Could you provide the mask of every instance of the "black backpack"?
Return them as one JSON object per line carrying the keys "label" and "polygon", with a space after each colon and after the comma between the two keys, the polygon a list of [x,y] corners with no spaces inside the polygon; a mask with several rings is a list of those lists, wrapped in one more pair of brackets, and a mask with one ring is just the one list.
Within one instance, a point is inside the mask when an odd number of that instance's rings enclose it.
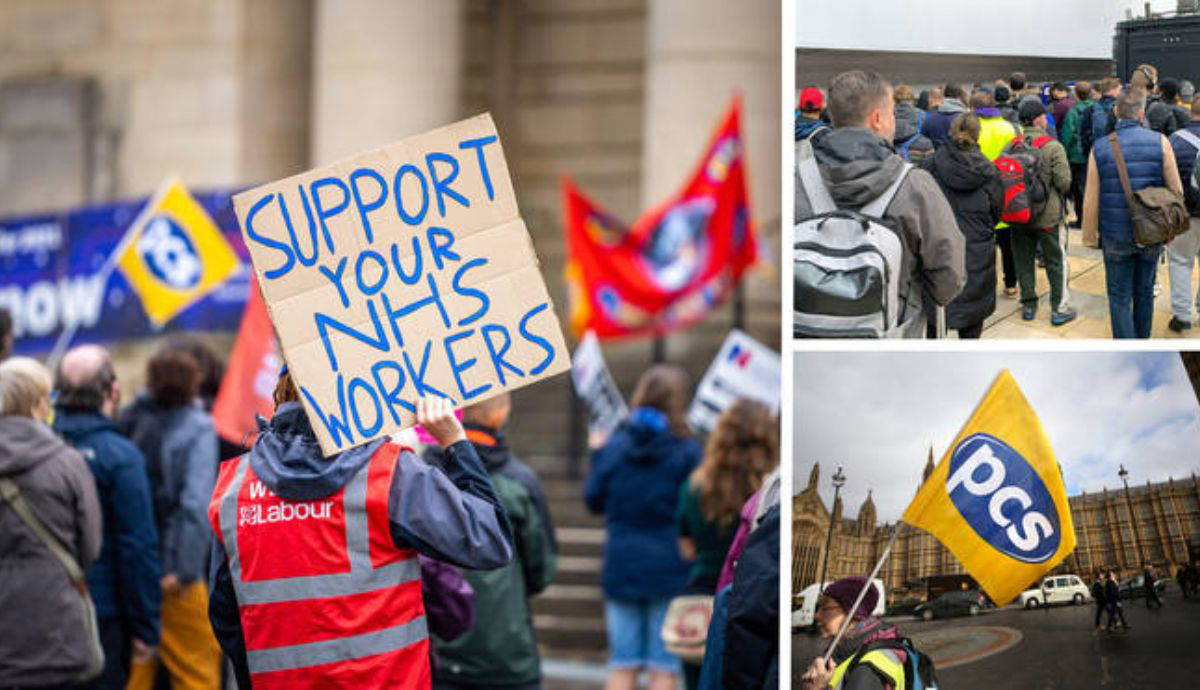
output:
{"label": "black backpack", "polygon": [[930,657],[918,649],[908,637],[876,640],[865,645],[851,660],[843,676],[844,680],[859,664],[863,656],[870,651],[885,649],[903,651],[907,657],[904,664],[905,680],[905,689],[910,690],[937,690],[939,686],[936,676],[934,663]]}

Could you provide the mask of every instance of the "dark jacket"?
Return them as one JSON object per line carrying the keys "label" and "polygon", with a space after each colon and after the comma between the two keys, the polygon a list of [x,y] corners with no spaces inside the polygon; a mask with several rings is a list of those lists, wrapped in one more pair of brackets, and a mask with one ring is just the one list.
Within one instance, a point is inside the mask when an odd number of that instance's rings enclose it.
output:
{"label": "dark jacket", "polygon": [[[1200,194],[1192,182],[1198,149],[1179,135],[1178,130],[1169,138],[1175,155],[1176,165],[1180,173],[1180,178],[1183,183],[1184,195],[1189,209],[1193,217],[1200,217]],[[1189,120],[1181,130],[1189,132],[1196,137],[1200,137],[1200,120]]]}
{"label": "dark jacket", "polygon": [[1106,589],[1104,582],[1100,581],[1094,581],[1091,586],[1091,594],[1096,605],[1100,607],[1107,606]]}
{"label": "dark jacket", "polygon": [[946,307],[946,327],[954,329],[965,328],[981,323],[994,312],[996,301],[996,244],[994,228],[1002,213],[1004,194],[997,169],[976,147],[965,151],[952,143],[938,149],[925,166],[937,182],[953,210],[957,226],[965,240],[966,283],[959,295]]}
{"label": "dark jacket", "polygon": [[1111,607],[1120,606],[1120,591],[1118,583],[1113,580],[1109,579],[1105,581],[1104,590],[1104,596],[1106,605]]}
{"label": "dark jacket", "polygon": [[[389,528],[394,543],[401,548],[415,548],[420,554],[464,568],[497,568],[506,565],[512,557],[512,535],[503,508],[470,442],[461,441],[450,446],[440,469],[429,465],[410,452],[402,452],[396,464],[389,493]],[[383,442],[382,438],[325,459],[300,402],[280,404],[269,424],[264,425],[250,453],[250,462],[255,474],[271,492],[288,501],[317,500],[337,492],[364,467]],[[219,540],[213,540],[211,557],[209,619],[220,646],[233,665],[239,688],[251,688],[237,601],[226,554]]]}
{"label": "dark jacket", "polygon": [[[434,642],[438,662],[437,678],[453,684],[476,685],[513,685],[537,683],[540,679],[540,662],[528,598],[541,592],[551,583],[556,571],[557,557],[545,499],[534,472],[510,453],[501,432],[467,423],[469,439],[482,461],[512,526],[516,557],[508,565],[490,571],[466,570],[464,575],[475,594],[475,610],[481,623],[451,642],[439,636]],[[439,466],[444,455],[440,448],[429,448],[426,458]]]}
{"label": "dark jacket", "polygon": [[907,146],[908,160],[918,166],[933,153],[934,147],[933,142],[919,131],[928,114],[907,103],[901,103],[896,106],[894,111],[896,127],[893,144],[897,151],[903,155],[904,146]]}
{"label": "dark jacket", "polygon": [[[1111,238],[1131,243],[1133,237],[1127,202],[1125,198],[1111,144],[1106,136],[1096,141],[1093,148],[1100,184],[1099,232],[1102,238]],[[1137,121],[1123,120],[1118,123],[1116,130],[1126,164],[1131,187],[1134,191],[1149,186],[1164,186],[1163,167],[1162,135],[1144,127]]]}
{"label": "dark jacket", "polygon": [[752,532],[737,566],[728,601],[728,617],[725,630],[725,643],[722,658],[723,688],[772,689],[779,687],[778,663],[780,511],[779,505],[775,505],[765,513],[757,529]]}
{"label": "dark jacket", "polygon": [[[1050,114],[1057,126],[1058,131],[1062,132],[1066,119],[1067,114],[1077,103],[1076,98],[1072,95],[1068,94],[1065,98],[1052,101],[1048,109]],[[1060,139],[1060,141],[1066,142]]]}
{"label": "dark jacket", "polygon": [[153,499],[160,546],[161,570],[163,574],[175,574],[184,584],[204,579],[212,536],[207,517],[207,507],[214,487],[218,462],[217,436],[211,416],[197,404],[165,409],[157,405],[143,392],[119,415],[117,425],[119,430],[133,441],[145,458]]}
{"label": "dark jacket", "polygon": [[1060,130],[1060,139],[1067,151],[1068,159],[1071,164],[1081,165],[1086,162],[1093,141],[1090,136],[1083,136],[1089,123],[1085,121],[1096,101],[1086,99],[1076,103],[1064,116]]}
{"label": "dark jacket", "polygon": [[[79,594],[63,565],[34,534],[8,503],[0,498],[0,632],[0,686],[29,686],[66,684],[88,669],[92,660]],[[0,417],[0,476],[13,480],[31,511],[68,550],[81,568],[87,569],[100,555],[102,516],[92,475],[80,454],[57,437],[48,426],[31,418],[7,415]]]}
{"label": "dark jacket", "polygon": [[1034,220],[1033,225],[1040,228],[1056,228],[1066,216],[1066,197],[1071,187],[1071,167],[1065,147],[1045,130],[1028,125],[1023,130],[1023,134],[1030,143],[1044,137],[1051,137],[1038,152],[1038,173],[1047,192],[1046,204],[1042,211]]}
{"label": "dark jacket", "polygon": [[103,540],[99,558],[87,572],[87,581],[99,618],[121,619],[130,634],[152,646],[158,645],[161,597],[158,540],[144,456],[128,439],[118,433],[112,420],[96,411],[69,410],[58,408],[54,421],[54,430],[83,455],[95,480],[103,515]]}
{"label": "dark jacket", "polygon": [[1116,121],[1114,111],[1116,98],[1111,96],[1102,96],[1086,114],[1085,121],[1090,122],[1091,132],[1091,144],[1094,148],[1096,142],[1103,138],[1115,128]]}
{"label": "dark jacket", "polygon": [[948,141],[950,126],[955,117],[968,110],[962,102],[953,98],[946,98],[937,108],[926,117],[921,129],[922,134],[929,138],[935,146],[940,146]]}
{"label": "dark jacket", "polygon": [[1016,127],[1020,127],[1019,116],[1016,106],[1008,102],[996,104],[996,108],[1000,113],[1002,117]]}
{"label": "dark jacket", "polygon": [[800,141],[808,138],[823,129],[828,131],[829,125],[821,120],[802,117],[798,111],[795,118],[795,141]]}
{"label": "dark jacket", "polygon": [[605,515],[607,534],[604,546],[602,585],[607,598],[625,601],[665,598],[678,594],[685,585],[689,566],[679,556],[675,515],[680,487],[700,461],[701,449],[695,440],[677,436],[669,430],[665,415],[656,409],[640,407],[634,410],[603,447],[592,453],[590,472],[585,482],[584,499],[590,511]]}
{"label": "dark jacket", "polygon": [[[953,212],[937,184],[926,170],[916,169],[910,171],[881,220],[897,231],[904,245],[899,290],[905,337],[925,337],[924,296],[928,293],[937,304],[945,305],[956,297],[965,283],[964,240],[955,223]],[[881,195],[900,173],[904,162],[894,151],[891,145],[869,130],[861,128],[839,128],[815,142],[813,148],[822,177],[838,208],[858,209]],[[812,216],[811,204],[797,170],[794,219],[799,221]]]}

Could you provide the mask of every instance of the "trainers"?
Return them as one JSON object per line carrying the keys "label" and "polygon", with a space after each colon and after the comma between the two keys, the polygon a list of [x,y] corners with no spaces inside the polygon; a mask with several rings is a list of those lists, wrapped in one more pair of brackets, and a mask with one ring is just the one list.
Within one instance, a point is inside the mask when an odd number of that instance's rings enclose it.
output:
{"label": "trainers", "polygon": [[1033,320],[1036,316],[1036,312],[1037,308],[1036,305],[1026,305],[1022,307],[1022,319],[1025,321],[1029,321]]}
{"label": "trainers", "polygon": [[1168,328],[1172,331],[1177,333],[1181,333],[1191,328],[1191,322],[1180,320],[1178,317],[1172,316],[1168,324]]}
{"label": "trainers", "polygon": [[1060,311],[1055,311],[1051,313],[1050,321],[1052,326],[1060,326],[1070,322],[1078,316],[1074,309],[1066,308]]}

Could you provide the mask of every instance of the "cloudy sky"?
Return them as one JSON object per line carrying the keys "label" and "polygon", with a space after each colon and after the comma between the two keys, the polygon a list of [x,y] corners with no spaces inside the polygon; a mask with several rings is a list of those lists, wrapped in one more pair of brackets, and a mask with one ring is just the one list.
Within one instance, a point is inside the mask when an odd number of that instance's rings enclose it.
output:
{"label": "cloudy sky", "polygon": [[1041,353],[959,352],[808,352],[795,355],[794,481],[802,488],[815,461],[821,462],[821,492],[828,506],[833,491],[829,478],[840,464],[848,478],[842,492],[847,517],[853,517],[871,488],[881,521],[896,520],[916,491],[931,444],[936,464],[1001,369],[1009,368],[1043,424],[1063,470],[1069,495],[1119,486],[1118,467],[1123,462],[1135,484],[1200,473],[1200,407],[1178,355],[1172,352],[1045,352]]}
{"label": "cloudy sky", "polygon": [[[1012,0],[1003,3],[965,2],[961,0],[839,0],[826,3],[805,2],[796,13],[796,44],[801,47],[1061,57],[1111,57],[1115,23],[1124,18],[1127,8],[1141,16],[1144,3],[1140,0]],[[1154,0],[1150,3],[1154,11],[1175,10],[1175,0]]]}

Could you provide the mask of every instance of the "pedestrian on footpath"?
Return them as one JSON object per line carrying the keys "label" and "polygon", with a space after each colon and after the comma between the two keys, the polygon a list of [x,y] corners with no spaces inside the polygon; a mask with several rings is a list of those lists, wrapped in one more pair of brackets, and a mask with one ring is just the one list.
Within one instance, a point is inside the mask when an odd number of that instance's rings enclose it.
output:
{"label": "pedestrian on footpath", "polygon": [[[511,531],[499,498],[448,399],[420,398],[415,405],[416,419],[446,452],[440,468],[425,463],[409,449],[380,438],[325,458],[286,366],[274,392],[275,412],[269,423],[264,423],[250,453],[222,464],[207,516],[217,537],[213,544],[209,618],[241,688],[422,688],[430,687],[431,673],[418,553],[466,569],[496,569],[509,563],[513,552]],[[479,618],[487,625],[507,625],[480,612]]]}
{"label": "pedestrian on footpath", "polygon": [[0,688],[71,688],[100,674],[104,664],[94,613],[83,599],[87,589],[84,573],[101,551],[102,515],[92,475],[81,455],[56,436],[45,421],[51,413],[51,376],[44,366],[31,358],[15,357],[0,364],[0,586]]}
{"label": "pedestrian on footpath", "polygon": [[962,113],[952,122],[948,144],[939,148],[924,167],[934,178],[952,208],[958,229],[965,241],[966,283],[962,290],[946,308],[946,328],[956,330],[960,339],[979,339],[986,318],[994,312],[996,303],[996,239],[994,228],[1000,220],[1003,208],[1004,194],[997,168],[981,152],[979,147],[980,121],[973,113]]}
{"label": "pedestrian on footpath", "polygon": [[1107,579],[1105,583],[1105,600],[1108,612],[1108,618],[1105,630],[1110,633],[1114,631],[1118,619],[1123,630],[1131,630],[1123,614],[1123,606],[1120,600],[1120,589],[1116,577],[1115,571],[1110,569],[1107,573]]}
{"label": "pedestrian on footpath", "polygon": [[1095,607],[1094,625],[1094,629],[1097,633],[1103,630],[1101,621],[1102,615],[1107,609],[1107,602],[1105,582],[1105,577],[1103,571],[1096,571],[1091,588],[1091,593]]}
{"label": "pedestrian on footpath", "polygon": [[1148,610],[1152,608],[1161,609],[1163,604],[1155,586],[1157,579],[1153,566],[1149,564],[1145,564],[1142,576],[1142,582],[1145,595],[1145,603]]}
{"label": "pedestrian on footpath", "polygon": [[966,93],[962,86],[955,84],[947,84],[943,90],[943,98],[941,102],[925,119],[920,132],[931,140],[935,146],[940,147],[948,141],[950,124],[957,115],[968,110],[965,103]]}
{"label": "pedestrian on footpath", "polygon": [[1076,104],[1063,116],[1063,123],[1060,129],[1061,141],[1067,152],[1071,176],[1071,187],[1070,192],[1075,218],[1070,227],[1081,228],[1087,157],[1090,153],[1092,141],[1090,137],[1085,137],[1086,125],[1085,121],[1086,115],[1095,104],[1092,85],[1084,80],[1075,84]]}
{"label": "pedestrian on footpath", "polygon": [[1152,327],[1156,270],[1163,251],[1162,245],[1143,247],[1135,244],[1132,224],[1112,140],[1116,139],[1121,149],[1131,189],[1135,191],[1150,186],[1165,186],[1182,197],[1183,191],[1173,150],[1167,138],[1144,127],[1146,94],[1138,88],[1124,90],[1114,107],[1118,122],[1112,136],[1096,140],[1089,158],[1085,193],[1083,240],[1086,246],[1103,248],[1106,285],[1113,338],[1149,338]]}
{"label": "pedestrian on footpath", "polygon": [[700,446],[692,437],[683,418],[689,397],[687,374],[674,365],[656,364],[642,374],[632,396],[630,415],[591,456],[591,468],[584,487],[584,500],[590,512],[604,515],[606,534],[601,582],[605,597],[605,623],[609,653],[607,690],[634,690],[640,670],[648,670],[651,690],[674,690],[681,670],[680,659],[667,650],[661,632],[671,599],[680,593],[687,581],[688,567],[679,554],[675,516],[681,487],[700,461]]}
{"label": "pedestrian on footpath", "polygon": [[1200,295],[1193,299],[1192,280],[1197,259],[1200,255],[1200,193],[1193,181],[1195,172],[1195,162],[1200,152],[1200,97],[1191,101],[1190,120],[1182,127],[1169,136],[1184,194],[1185,202],[1191,216],[1188,230],[1175,238],[1166,247],[1169,269],[1172,317],[1168,325],[1169,329],[1178,334],[1191,329],[1195,309],[1200,305]]}
{"label": "pedestrian on footpath", "polygon": [[1036,254],[1040,250],[1050,290],[1050,322],[1052,326],[1061,326],[1075,319],[1077,313],[1068,306],[1069,292],[1067,286],[1069,267],[1066,251],[1067,231],[1065,224],[1065,199],[1071,184],[1070,166],[1064,146],[1046,132],[1046,109],[1039,101],[1023,101],[1019,109],[1025,143],[1037,152],[1037,171],[1047,196],[1044,208],[1030,225],[1011,227],[1014,261],[1021,293],[1022,319],[1028,322],[1036,317],[1038,298],[1036,287]]}
{"label": "pedestrian on footpath", "polygon": [[[995,106],[994,96],[985,90],[976,90],[971,97],[972,112],[979,118],[980,125],[979,146],[981,152],[988,161],[994,162],[1011,142],[1020,134],[1020,129],[1009,123]],[[1001,221],[995,227],[996,242],[1000,249],[1002,274],[1005,296],[1012,297],[1017,295],[1018,277],[1012,245],[1012,235],[1011,228]]]}
{"label": "pedestrian on footpath", "polygon": [[119,407],[121,392],[108,351],[97,345],[84,345],[69,350],[60,361],[55,382],[54,430],[83,455],[95,480],[103,516],[104,529],[100,557],[87,571],[88,588],[96,608],[100,637],[105,654],[104,672],[85,687],[97,690],[124,690],[132,664],[146,664],[153,660],[159,640],[161,595],[159,565],[159,544],[145,459],[140,450],[117,430],[113,418]]}
{"label": "pedestrian on footpath", "polygon": [[[722,568],[738,527],[740,512],[746,501],[761,487],[763,479],[775,466],[778,460],[777,420],[767,407],[758,401],[740,398],[722,412],[708,440],[701,464],[680,488],[676,516],[680,555],[691,564],[683,595],[704,596],[715,597]],[[701,664],[693,659],[683,659],[686,690],[698,690]]]}
{"label": "pedestrian on footpath", "polygon": [[802,89],[797,101],[797,106],[795,118],[795,141],[801,141],[828,131],[828,126],[822,118],[825,102],[824,94],[816,86],[810,86]]}
{"label": "pedestrian on footpath", "polygon": [[[477,624],[453,641],[433,638],[438,665],[433,686],[437,690],[540,690],[541,668],[529,599],[545,590],[557,571],[557,551],[545,497],[534,472],[510,452],[503,432],[511,412],[511,396],[505,392],[464,409],[463,422],[468,440],[479,456],[512,527],[515,556],[509,564],[493,570],[466,570],[463,574],[474,593],[475,608],[480,614]],[[436,466],[443,465],[445,452],[436,446],[426,451],[426,461]]]}
{"label": "pedestrian on footpath", "polygon": [[[206,521],[205,509],[214,485],[218,462],[217,437],[211,416],[201,408],[198,397],[202,371],[192,354],[168,344],[157,351],[146,364],[147,388],[119,416],[117,428],[135,443],[146,460],[159,542],[161,605],[160,656],[174,687],[190,690],[216,690],[220,684],[220,650],[209,626],[205,624],[208,594],[205,576],[212,536]],[[128,690],[151,690],[158,670],[158,658],[132,665]]]}
{"label": "pedestrian on footpath", "polygon": [[912,88],[904,83],[896,87],[894,92],[896,129],[893,139],[893,144],[900,155],[915,165],[920,165],[934,153],[934,144],[919,130],[928,114],[915,107]]}
{"label": "pedestrian on footpath", "polygon": [[901,262],[893,275],[897,275],[899,305],[895,325],[887,324],[904,338],[924,338],[927,319],[937,305],[947,305],[965,285],[964,240],[955,223],[953,211],[928,171],[910,168],[891,146],[895,130],[892,87],[878,74],[856,70],[840,74],[831,81],[829,107],[835,129],[809,146],[802,142],[798,152],[810,152],[809,156],[798,155],[796,171],[795,219],[800,222],[814,217],[814,198],[826,198],[838,209],[857,211],[892,194],[880,218],[901,238]]}

